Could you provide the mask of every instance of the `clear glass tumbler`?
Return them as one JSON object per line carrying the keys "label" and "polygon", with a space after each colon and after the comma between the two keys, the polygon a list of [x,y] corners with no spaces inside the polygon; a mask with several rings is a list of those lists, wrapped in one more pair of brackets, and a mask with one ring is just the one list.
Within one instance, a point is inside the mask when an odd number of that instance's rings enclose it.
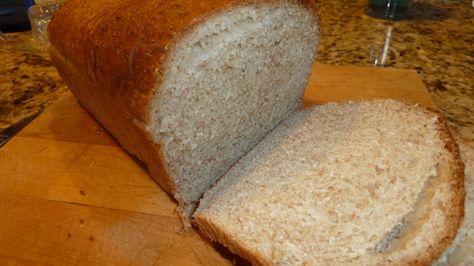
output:
{"label": "clear glass tumbler", "polygon": [[48,40],[47,29],[49,22],[54,12],[60,8],[64,4],[64,0],[56,0],[43,2],[32,6],[28,9],[28,15],[31,25],[33,40],[37,42],[38,45],[42,46],[46,46],[49,42]]}

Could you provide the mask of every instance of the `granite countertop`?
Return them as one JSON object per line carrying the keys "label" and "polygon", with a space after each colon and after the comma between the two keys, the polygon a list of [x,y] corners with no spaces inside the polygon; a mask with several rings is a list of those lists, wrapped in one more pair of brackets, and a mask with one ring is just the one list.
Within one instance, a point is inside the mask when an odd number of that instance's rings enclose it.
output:
{"label": "granite countertop", "polygon": [[[319,6],[322,36],[318,50],[317,62],[326,64],[374,66],[371,54],[383,47],[388,28],[392,27],[390,47],[385,67],[416,69],[435,102],[448,118],[451,126],[457,134],[469,140],[474,140],[474,10],[471,6],[471,0],[458,1],[424,0],[415,1],[411,14],[407,20],[393,22],[376,19],[364,14],[365,0],[348,1],[314,0]],[[0,45],[0,110],[0,130],[48,106],[67,90],[45,53],[36,51],[31,48],[31,32],[7,34],[7,42]]]}
{"label": "granite countertop", "polygon": [[7,43],[0,43],[0,131],[6,128],[10,125],[32,115],[37,113],[58,99],[67,89],[45,51],[36,50],[32,40],[30,31],[20,33],[7,33]]}
{"label": "granite countertop", "polygon": [[412,7],[412,12],[407,20],[391,22],[377,19],[365,15],[364,11],[365,1],[345,1],[315,0],[320,6],[321,22],[323,29],[323,36],[318,51],[318,61],[322,63],[343,65],[350,64],[365,66],[374,66],[370,56],[371,50],[383,47],[387,31],[390,25],[393,29],[388,56],[385,66],[397,68],[414,69],[418,72],[435,103],[444,113],[447,117],[453,130],[459,135],[472,141],[474,140],[474,9],[471,5],[471,0],[457,1],[442,1],[438,0],[420,1],[415,2]]}

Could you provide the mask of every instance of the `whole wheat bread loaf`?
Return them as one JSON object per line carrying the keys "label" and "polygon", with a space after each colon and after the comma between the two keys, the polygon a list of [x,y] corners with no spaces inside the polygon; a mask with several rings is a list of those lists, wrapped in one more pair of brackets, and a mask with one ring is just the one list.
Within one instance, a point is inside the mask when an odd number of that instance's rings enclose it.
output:
{"label": "whole wheat bread loaf", "polygon": [[69,0],[53,17],[49,26],[49,36],[52,46],[50,52],[52,60],[65,82],[79,101],[128,151],[144,161],[155,180],[168,192],[174,195],[180,206],[180,213],[186,217],[191,213],[202,194],[242,156],[291,112],[297,109],[309,76],[319,33],[312,1],[306,0],[224,0],[190,1],[166,0],[145,1],[123,0]]}
{"label": "whole wheat bread loaf", "polygon": [[443,119],[436,114],[423,108],[389,100],[378,100],[368,102],[332,104],[319,106],[296,113],[286,119],[226,173],[204,196],[194,216],[198,226],[210,238],[220,242],[236,253],[256,264],[269,265],[426,265],[432,263],[453,240],[463,216],[464,191],[463,186],[463,165],[459,158],[459,151]]}
{"label": "whole wheat bread loaf", "polygon": [[195,216],[197,225],[211,238],[219,241],[235,252],[257,264],[425,264],[434,260],[453,239],[463,214],[463,176],[458,150],[444,121],[434,113],[421,108],[392,101],[332,104],[296,113],[309,76],[319,35],[313,0],[217,0],[197,1],[69,0],[50,22],[51,57],[60,74],[79,101],[128,151],[144,161],[154,179],[178,200],[181,216],[189,217],[203,194],[222,176],[219,182],[205,195]]}

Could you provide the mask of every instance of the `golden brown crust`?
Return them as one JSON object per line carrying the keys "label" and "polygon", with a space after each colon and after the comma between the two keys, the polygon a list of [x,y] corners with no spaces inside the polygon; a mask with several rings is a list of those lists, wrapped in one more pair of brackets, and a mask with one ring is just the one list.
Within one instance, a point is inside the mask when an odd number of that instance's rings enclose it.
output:
{"label": "golden brown crust", "polygon": [[[135,121],[131,115],[126,113],[118,106],[111,101],[106,104],[102,103],[103,98],[98,98],[97,93],[101,88],[93,84],[88,83],[80,73],[78,69],[53,48],[50,51],[51,59],[54,61],[60,75],[65,78],[68,84],[73,84],[70,89],[73,93],[80,101],[83,107],[93,115],[129,152],[135,155],[141,160],[145,162],[155,162],[152,164],[147,164],[149,170],[158,184],[169,193],[174,193],[175,189],[171,181],[167,176],[164,165],[161,158],[160,147],[152,141],[150,137],[139,124]],[[121,113],[121,115],[116,114]]]}

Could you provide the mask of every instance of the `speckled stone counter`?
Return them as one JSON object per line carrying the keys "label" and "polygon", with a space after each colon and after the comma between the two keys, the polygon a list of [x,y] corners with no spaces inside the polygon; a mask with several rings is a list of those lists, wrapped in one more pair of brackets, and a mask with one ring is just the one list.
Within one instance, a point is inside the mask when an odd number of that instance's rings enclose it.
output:
{"label": "speckled stone counter", "polygon": [[[349,1],[315,0],[319,6],[323,34],[318,51],[317,62],[329,64],[373,66],[373,57],[384,45],[388,28],[392,27],[389,49],[385,67],[410,68],[417,70],[436,103],[447,116],[453,129],[461,136],[474,141],[474,12],[470,0],[454,1],[426,0],[415,2],[409,19],[403,21],[389,22],[368,17],[364,12],[365,0]],[[9,34],[7,44],[0,44],[0,130],[15,122],[44,108],[56,100],[67,89],[45,54],[31,50],[30,32]]]}
{"label": "speckled stone counter", "polygon": [[365,1],[361,0],[354,1],[315,0],[320,6],[322,30],[323,35],[318,51],[318,62],[329,64],[374,66],[370,53],[381,49],[384,45],[388,28],[392,27],[391,39],[385,67],[408,68],[417,70],[430,94],[437,105],[445,114],[455,132],[467,139],[474,140],[474,9],[471,5],[471,0],[457,1],[443,1],[435,0],[415,2],[409,18],[403,21],[389,22],[367,16],[364,11]]}
{"label": "speckled stone counter", "polygon": [[4,129],[10,125],[22,119],[41,111],[56,100],[67,89],[45,51],[35,50],[32,42],[30,32],[18,33],[7,34],[7,43],[0,42],[0,130]]}

